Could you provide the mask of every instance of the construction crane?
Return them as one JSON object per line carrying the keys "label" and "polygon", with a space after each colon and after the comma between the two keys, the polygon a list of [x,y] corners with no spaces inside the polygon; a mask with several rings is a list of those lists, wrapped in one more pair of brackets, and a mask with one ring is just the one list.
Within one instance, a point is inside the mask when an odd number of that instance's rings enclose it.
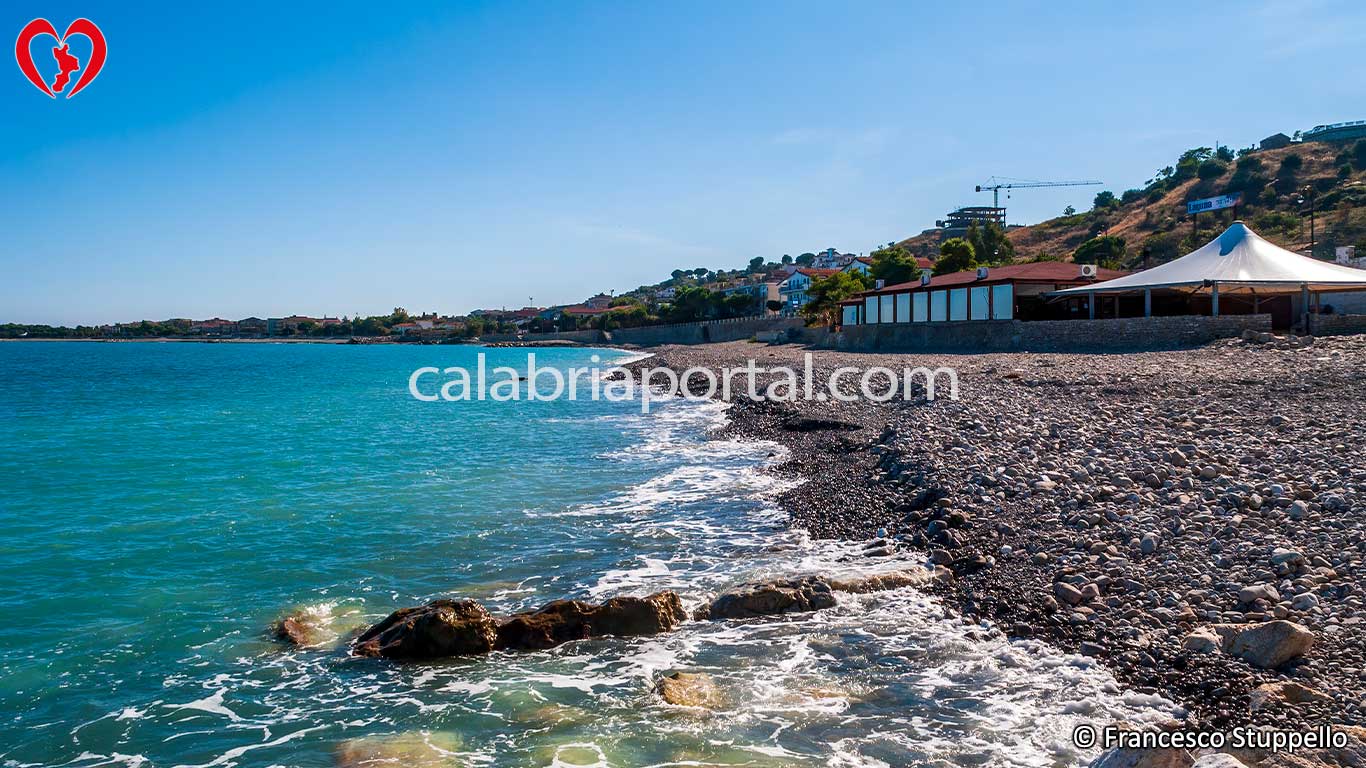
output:
{"label": "construction crane", "polygon": [[999,209],[999,192],[1003,189],[1007,191],[1007,198],[1011,189],[1100,185],[1104,182],[1093,180],[1056,181],[1042,181],[1015,179],[993,176],[985,184],[977,185],[975,191],[980,192],[991,191],[993,195],[993,207]]}

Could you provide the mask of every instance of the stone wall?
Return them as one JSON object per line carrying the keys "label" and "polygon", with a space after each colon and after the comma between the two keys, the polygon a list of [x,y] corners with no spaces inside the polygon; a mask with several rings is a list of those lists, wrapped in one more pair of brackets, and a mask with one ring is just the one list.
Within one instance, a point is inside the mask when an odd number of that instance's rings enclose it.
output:
{"label": "stone wall", "polygon": [[1366,333],[1366,315],[1360,314],[1334,314],[1330,315],[1311,315],[1311,326],[1313,335],[1338,335]]}
{"label": "stone wall", "polygon": [[1217,339],[1239,336],[1245,329],[1271,331],[1271,315],[1226,315],[1221,317],[1191,316],[1049,321],[976,321],[849,326],[829,335],[822,346],[851,351],[989,352],[1001,351],[1113,352],[1191,347]]}

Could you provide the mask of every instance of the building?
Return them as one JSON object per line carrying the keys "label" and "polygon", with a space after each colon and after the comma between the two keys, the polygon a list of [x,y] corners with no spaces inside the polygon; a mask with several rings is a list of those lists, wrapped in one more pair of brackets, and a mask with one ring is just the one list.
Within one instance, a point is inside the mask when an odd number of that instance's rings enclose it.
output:
{"label": "building", "polygon": [[1277,133],[1263,139],[1259,143],[1259,148],[1263,150],[1270,150],[1279,149],[1290,146],[1294,142],[1291,137],[1283,133]]}
{"label": "building", "polygon": [[304,323],[309,323],[316,325],[322,324],[318,319],[306,316],[293,315],[282,318],[267,318],[267,332],[270,336],[296,333]]}
{"label": "building", "polygon": [[600,293],[584,301],[584,305],[590,308],[597,309],[604,309],[609,307],[612,300],[610,295]]}
{"label": "building", "polygon": [[677,296],[677,289],[673,286],[669,286],[667,287],[656,290],[654,295],[656,300],[661,301],[672,301]]}
{"label": "building", "polygon": [[936,222],[941,241],[957,237],[964,237],[973,223],[980,227],[993,222],[1004,229],[1006,225],[1006,209],[1002,207],[982,206],[964,206],[956,209],[947,214],[944,220]]}
{"label": "building", "polygon": [[[872,258],[859,256],[854,259],[851,263],[844,267],[842,271],[848,272],[852,272],[856,271],[865,274],[871,274]],[[929,259],[921,257],[916,257],[916,263],[919,268],[923,270],[929,270],[933,269],[933,261]]]}
{"label": "building", "polygon": [[807,268],[803,267],[796,270],[785,280],[779,284],[778,290],[784,314],[794,314],[810,300],[807,292],[812,282],[816,279],[820,279],[838,273],[839,269],[829,268]]}
{"label": "building", "polygon": [[1349,141],[1366,138],[1366,120],[1355,121],[1315,126],[1302,134],[1302,140],[1306,142],[1315,141],[1328,142]]}
{"label": "building", "polygon": [[976,269],[936,276],[866,292],[841,303],[841,321],[843,325],[1001,320],[1067,319],[1079,310],[1075,307],[1048,302],[1043,295],[1057,290],[1125,276],[1125,272],[1063,262],[1034,262]]}
{"label": "building", "polygon": [[828,248],[815,256],[810,267],[818,269],[831,269],[838,270],[848,265],[856,258],[856,254],[841,254],[834,248]]}
{"label": "building", "polygon": [[728,296],[737,295],[743,295],[751,297],[754,302],[756,312],[766,311],[768,302],[782,302],[780,287],[788,277],[785,273],[778,272],[760,279],[727,287],[720,290],[721,294]]}
{"label": "building", "polygon": [[231,336],[238,333],[238,323],[220,318],[212,318],[207,320],[191,322],[188,333],[216,337]]}

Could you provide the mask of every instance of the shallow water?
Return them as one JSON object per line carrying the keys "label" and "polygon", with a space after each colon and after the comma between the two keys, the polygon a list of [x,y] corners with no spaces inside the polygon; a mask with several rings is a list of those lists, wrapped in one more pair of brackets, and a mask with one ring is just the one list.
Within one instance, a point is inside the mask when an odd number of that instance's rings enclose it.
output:
{"label": "shallow water", "polygon": [[[284,651],[268,640],[263,628],[288,609],[309,609],[339,637],[399,607],[447,595],[476,597],[501,613],[562,597],[602,598],[672,588],[694,605],[727,585],[765,575],[849,570],[856,546],[817,542],[786,528],[771,499],[783,481],[762,470],[777,446],[705,439],[725,416],[717,405],[670,401],[646,416],[632,403],[419,403],[407,395],[407,376],[417,366],[471,365],[475,349],[461,347],[25,343],[0,345],[0,600],[6,619],[0,627],[0,759],[4,765],[317,766],[390,757],[406,765],[745,765],[749,766],[1074,765],[1086,758],[1067,743],[1072,726],[1084,720],[1157,718],[1171,709],[1166,702],[1123,692],[1103,670],[1035,643],[968,639],[961,625],[915,589],[842,598],[837,609],[757,623],[690,623],[666,637],[585,641],[546,651],[424,665],[350,659],[335,647]],[[720,713],[662,705],[650,692],[659,675],[678,669],[710,672],[726,696]],[[541,349],[539,364],[584,365],[591,350]],[[524,364],[526,350],[487,350],[491,364]]]}

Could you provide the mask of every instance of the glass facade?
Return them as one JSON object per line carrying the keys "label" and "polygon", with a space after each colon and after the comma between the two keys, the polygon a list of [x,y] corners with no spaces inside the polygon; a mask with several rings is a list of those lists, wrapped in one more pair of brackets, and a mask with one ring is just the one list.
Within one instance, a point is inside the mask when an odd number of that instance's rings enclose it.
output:
{"label": "glass facade", "polygon": [[932,291],[930,295],[930,316],[929,318],[931,322],[941,322],[947,320],[947,313],[948,295],[946,291],[940,290],[938,291]]}
{"label": "glass facade", "polygon": [[870,324],[875,324],[879,322],[878,315],[878,300],[876,296],[870,296],[865,298],[865,323]]}
{"label": "glass facade", "polygon": [[928,318],[928,301],[927,294],[923,292],[911,294],[912,307],[911,318],[913,322],[926,322]]}
{"label": "glass facade", "polygon": [[895,299],[896,322],[901,323],[906,323],[911,321],[911,315],[910,306],[911,294],[898,294]]}
{"label": "glass facade", "polygon": [[885,323],[890,323],[895,322],[895,317],[893,313],[893,296],[889,294],[880,297],[880,322]]}
{"label": "glass facade", "polygon": [[977,320],[984,320],[989,318],[990,294],[990,288],[987,286],[977,286],[970,289],[969,293],[970,297],[969,305],[970,319]]}

